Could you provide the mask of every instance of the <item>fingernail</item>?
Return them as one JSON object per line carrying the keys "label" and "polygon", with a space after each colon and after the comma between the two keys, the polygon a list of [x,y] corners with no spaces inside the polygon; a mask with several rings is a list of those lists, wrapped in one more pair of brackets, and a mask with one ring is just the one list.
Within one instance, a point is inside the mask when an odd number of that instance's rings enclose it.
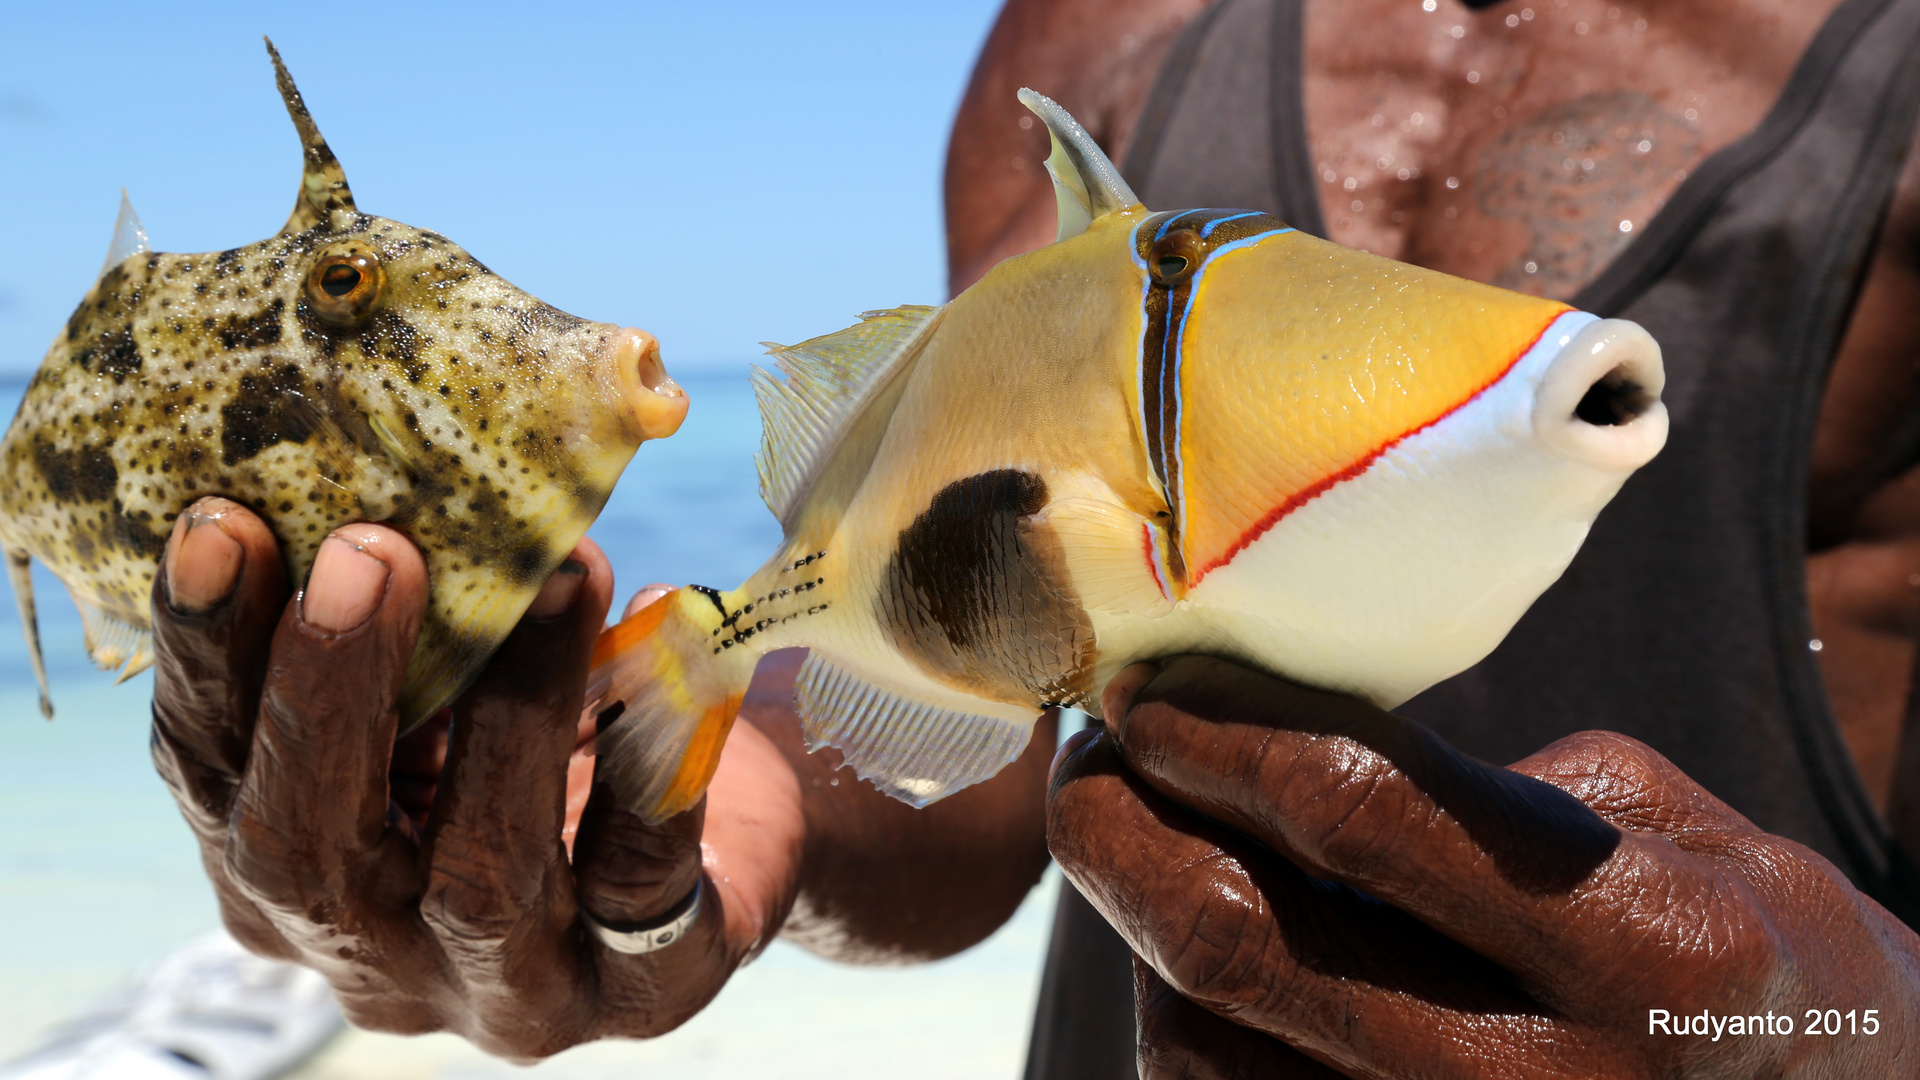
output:
{"label": "fingernail", "polygon": [[1100,734],[1100,728],[1088,727],[1074,733],[1062,742],[1049,766],[1048,783],[1051,784],[1054,775],[1064,759],[1085,745]]}
{"label": "fingernail", "polygon": [[383,595],[389,575],[389,567],[360,546],[338,536],[330,536],[323,542],[301,599],[301,619],[309,625],[328,632],[341,633],[359,626],[370,617]]}
{"label": "fingernail", "polygon": [[588,570],[583,563],[570,559],[562,563],[548,580],[527,609],[527,617],[537,619],[553,618],[571,609],[579,594]]}
{"label": "fingernail", "polygon": [[1140,689],[1153,679],[1161,670],[1160,663],[1148,661],[1134,663],[1123,669],[1109,682],[1102,695],[1102,713],[1106,729],[1118,740],[1123,733],[1124,722]]}
{"label": "fingernail", "polygon": [[176,521],[174,541],[168,548],[165,567],[170,605],[183,614],[202,614],[227,599],[236,586],[244,552],[240,544],[220,527],[218,518],[189,510]]}

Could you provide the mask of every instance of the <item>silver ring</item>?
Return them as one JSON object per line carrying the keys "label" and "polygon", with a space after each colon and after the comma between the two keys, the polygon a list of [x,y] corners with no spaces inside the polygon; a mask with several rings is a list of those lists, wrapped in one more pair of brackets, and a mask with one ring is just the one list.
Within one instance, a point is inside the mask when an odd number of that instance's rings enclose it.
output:
{"label": "silver ring", "polygon": [[699,918],[704,888],[704,874],[686,897],[661,919],[648,925],[626,930],[615,929],[597,919],[582,904],[578,910],[584,923],[599,941],[611,950],[629,955],[641,955],[662,949],[681,939]]}

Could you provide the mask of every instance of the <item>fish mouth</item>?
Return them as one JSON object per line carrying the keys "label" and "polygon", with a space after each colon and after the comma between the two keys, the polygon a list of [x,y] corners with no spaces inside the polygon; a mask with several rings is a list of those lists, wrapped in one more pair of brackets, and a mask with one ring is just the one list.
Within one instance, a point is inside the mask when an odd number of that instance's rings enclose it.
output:
{"label": "fish mouth", "polygon": [[688,396],[666,371],[657,340],[650,333],[634,328],[622,328],[615,333],[604,354],[615,370],[628,413],[637,427],[641,441],[665,438],[675,433],[683,422],[689,407]]}
{"label": "fish mouth", "polygon": [[1552,360],[1537,387],[1531,424],[1542,443],[1567,457],[1605,472],[1629,473],[1650,461],[1665,444],[1669,423],[1667,411],[1660,398],[1665,379],[1660,347],[1642,327],[1626,320],[1604,319],[1591,322],[1572,337]]}

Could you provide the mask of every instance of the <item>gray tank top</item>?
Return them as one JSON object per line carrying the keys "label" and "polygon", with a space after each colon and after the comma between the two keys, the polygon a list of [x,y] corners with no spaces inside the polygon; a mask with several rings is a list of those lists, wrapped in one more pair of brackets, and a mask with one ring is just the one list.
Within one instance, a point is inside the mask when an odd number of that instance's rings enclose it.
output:
{"label": "gray tank top", "polygon": [[[1663,345],[1672,428],[1668,447],[1605,509],[1576,560],[1489,658],[1401,708],[1468,753],[1498,763],[1514,761],[1575,730],[1610,729],[1641,739],[1762,828],[1809,845],[1909,923],[1920,925],[1920,878],[1867,796],[1830,712],[1814,656],[1805,582],[1807,469],[1823,386],[1920,113],[1920,0],[1844,0],[1812,42],[1772,110],[1753,132],[1704,161],[1602,274],[1568,302],[1587,311],[1639,321]],[[1325,234],[1306,136],[1301,89],[1301,0],[1220,0],[1184,30],[1157,79],[1124,173],[1151,208],[1239,207],[1267,211],[1316,236]],[[1070,887],[1057,914],[1026,1075],[1050,1080],[1134,1077],[1128,949]],[[1889,477],[1920,462],[1920,440],[1886,465]]]}

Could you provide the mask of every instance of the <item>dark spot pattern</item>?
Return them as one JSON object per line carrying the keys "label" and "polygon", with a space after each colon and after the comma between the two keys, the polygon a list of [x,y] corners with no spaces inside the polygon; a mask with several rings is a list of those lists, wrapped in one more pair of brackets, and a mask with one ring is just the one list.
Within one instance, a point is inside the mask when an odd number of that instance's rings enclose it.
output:
{"label": "dark spot pattern", "polygon": [[1047,503],[1047,484],[1035,473],[1009,469],[981,473],[947,485],[899,536],[876,600],[876,617],[903,652],[929,675],[967,693],[1008,701],[1027,700],[1039,705],[1083,703],[1090,692],[1096,642],[1090,620],[1073,591],[1059,541],[1050,530],[1029,520]]}

